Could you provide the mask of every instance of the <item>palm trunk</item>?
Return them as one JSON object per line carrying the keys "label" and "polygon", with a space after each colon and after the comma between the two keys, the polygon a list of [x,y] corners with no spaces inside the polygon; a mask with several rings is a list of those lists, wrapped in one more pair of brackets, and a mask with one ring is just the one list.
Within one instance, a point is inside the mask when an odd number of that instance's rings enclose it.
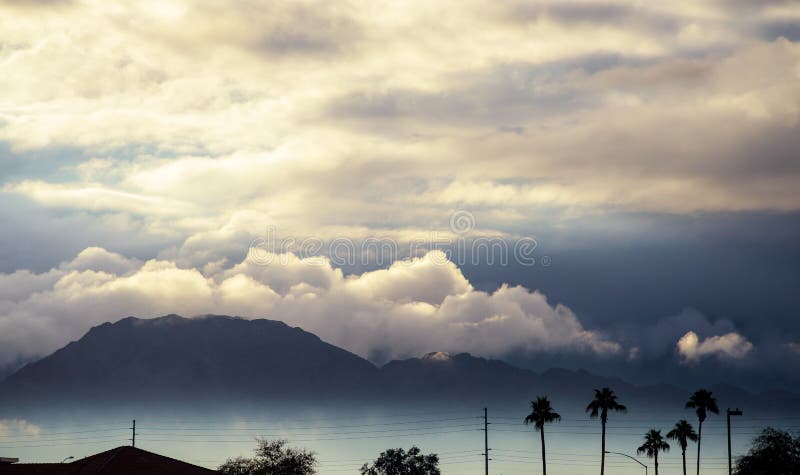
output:
{"label": "palm trunk", "polygon": [[655,475],[658,475],[658,456],[657,451],[654,456],[655,463],[654,461],[655,467]]}
{"label": "palm trunk", "polygon": [[605,446],[606,424],[606,420],[602,420],[601,423],[602,427],[601,442],[601,470],[600,475],[604,475],[604,469],[605,451],[606,453]]}
{"label": "palm trunk", "polygon": [[541,449],[542,455],[543,471],[543,475],[546,475],[546,454],[545,445],[544,426],[542,426],[540,431],[541,439]]}
{"label": "palm trunk", "polygon": [[700,452],[702,433],[702,420],[699,420],[698,434],[697,449],[697,475],[700,475]]}
{"label": "palm trunk", "polygon": [[686,475],[686,449],[684,448],[682,448],[682,459],[683,471],[683,475]]}

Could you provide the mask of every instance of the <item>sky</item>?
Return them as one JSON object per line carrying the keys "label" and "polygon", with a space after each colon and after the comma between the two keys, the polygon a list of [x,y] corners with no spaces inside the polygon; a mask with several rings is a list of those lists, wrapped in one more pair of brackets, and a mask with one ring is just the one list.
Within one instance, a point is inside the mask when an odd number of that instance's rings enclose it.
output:
{"label": "sky", "polygon": [[460,1],[284,2],[2,0],[0,8],[0,170],[0,366],[6,372],[82,336],[91,326],[129,316],[224,314],[285,320],[379,364],[432,351],[468,352],[539,369],[552,366],[580,367],[641,382],[722,380],[755,388],[782,387],[799,382],[791,368],[800,362],[800,302],[796,296],[800,280],[800,127],[800,4],[786,1]]}

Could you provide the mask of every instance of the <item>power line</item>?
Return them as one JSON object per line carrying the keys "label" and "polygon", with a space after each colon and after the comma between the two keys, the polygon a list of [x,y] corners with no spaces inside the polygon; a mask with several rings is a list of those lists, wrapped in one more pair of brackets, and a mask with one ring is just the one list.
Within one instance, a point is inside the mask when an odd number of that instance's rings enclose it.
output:
{"label": "power line", "polygon": [[[285,434],[268,434],[262,436],[264,437],[278,437],[285,438],[291,441],[298,442],[326,441],[337,440],[357,440],[381,438],[406,437],[417,436],[436,435],[456,433],[475,432],[481,429],[474,429],[452,430],[446,431],[424,432],[419,433],[415,432],[379,435],[371,434],[353,437],[310,438],[302,438],[290,437]],[[190,443],[229,443],[250,442],[254,439],[236,440],[209,439],[205,440],[201,439],[177,439],[169,438],[163,439],[143,437],[139,438],[144,441],[155,442],[165,442],[176,441]]]}
{"label": "power line", "polygon": [[[294,442],[314,442],[374,439],[381,440],[484,432],[483,451],[479,449],[439,452],[441,466],[483,462],[485,475],[488,475],[488,462],[494,459],[497,464],[529,464],[542,459],[534,451],[509,448],[490,448],[488,442],[489,425],[498,425],[493,430],[504,434],[532,433],[522,428],[521,417],[493,416],[493,423],[488,421],[488,407],[481,416],[470,415],[462,411],[451,411],[454,417],[418,418],[410,420],[394,419],[377,422],[331,424],[318,426],[289,424],[263,419],[236,419],[235,423],[259,424],[261,427],[225,427],[190,424],[186,427],[181,423],[170,426],[160,419],[151,427],[132,419],[130,427],[108,423],[71,425],[74,430],[59,430],[37,434],[3,435],[0,439],[13,443],[0,449],[37,448],[80,445],[89,446],[123,443],[122,431],[130,429],[130,443],[134,444],[138,441],[144,444],[166,442],[181,444],[239,444],[252,443],[255,436],[270,438],[284,438]],[[601,433],[597,430],[597,421],[592,419],[576,419],[553,427],[550,432],[556,436],[583,437],[596,437]],[[782,421],[790,424],[777,424],[783,427],[798,428],[797,416],[742,418],[737,435],[758,435],[762,426],[757,421]],[[563,451],[549,451],[548,459],[558,463],[560,467],[596,466],[595,455]],[[639,423],[635,418],[623,424],[611,426],[609,434],[613,437],[641,436],[642,430],[657,424],[650,420]],[[351,471],[358,468],[365,459],[319,460],[325,472]],[[706,456],[703,466],[712,469],[725,467],[726,457]],[[679,462],[664,458],[660,463],[666,466],[677,466]],[[712,427],[708,435],[722,435],[722,427]],[[337,417],[318,420],[365,420],[354,417],[347,418]],[[489,458],[490,449],[494,455]]]}
{"label": "power line", "polygon": [[[432,419],[412,421],[390,422],[367,424],[346,425],[324,426],[309,426],[305,427],[287,426],[280,426],[291,430],[308,430],[331,429],[356,428],[367,427],[374,427],[392,425],[405,425],[423,423],[432,423],[471,420],[480,419],[477,417],[463,417],[459,418],[437,419]],[[188,431],[217,430],[221,429],[217,427],[205,428],[180,428],[155,426],[153,427],[148,427],[148,430],[158,431],[165,430]],[[235,430],[247,431],[264,430],[261,428],[238,428]]]}

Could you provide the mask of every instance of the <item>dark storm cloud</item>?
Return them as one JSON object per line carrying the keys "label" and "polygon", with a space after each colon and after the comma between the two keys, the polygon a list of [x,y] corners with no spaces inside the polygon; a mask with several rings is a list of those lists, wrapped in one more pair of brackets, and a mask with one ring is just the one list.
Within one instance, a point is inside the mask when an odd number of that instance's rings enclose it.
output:
{"label": "dark storm cloud", "polygon": [[[800,282],[800,213],[701,213],[687,216],[647,214],[578,218],[563,226],[569,233],[548,227],[546,222],[529,230],[537,236],[537,252],[551,257],[552,265],[546,268],[514,266],[466,266],[463,271],[469,279],[487,289],[509,282],[541,289],[553,301],[566,302],[593,328],[620,328],[620,335],[626,333],[624,327],[642,328],[655,325],[667,316],[680,314],[685,307],[695,308],[711,321],[726,320],[744,334],[760,338],[777,329],[788,339],[800,339],[800,304],[795,295]],[[627,223],[617,228],[609,227],[615,220]]]}

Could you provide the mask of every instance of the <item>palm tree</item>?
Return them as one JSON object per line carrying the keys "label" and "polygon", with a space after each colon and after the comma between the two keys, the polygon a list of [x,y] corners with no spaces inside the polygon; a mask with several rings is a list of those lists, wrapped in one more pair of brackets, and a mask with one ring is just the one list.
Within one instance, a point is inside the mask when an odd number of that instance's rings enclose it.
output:
{"label": "palm tree", "polygon": [[645,454],[650,458],[654,458],[655,466],[655,475],[658,475],[658,454],[661,452],[665,452],[669,451],[670,447],[668,443],[664,441],[660,430],[650,429],[644,436],[645,441],[637,450],[637,455]]}
{"label": "palm tree", "polygon": [[525,424],[533,423],[536,430],[540,431],[541,439],[541,445],[543,469],[543,475],[546,475],[546,459],[544,425],[548,423],[559,422],[562,417],[554,411],[548,398],[539,396],[535,401],[531,401],[531,408],[532,412],[523,420]]}
{"label": "palm tree", "polygon": [[601,470],[600,474],[604,475],[605,443],[606,426],[608,415],[608,411],[626,412],[627,407],[617,402],[617,397],[610,388],[606,387],[599,390],[595,388],[595,397],[586,408],[586,412],[590,412],[590,417],[595,418],[600,417],[602,428],[601,463]]}
{"label": "palm tree", "polygon": [[698,437],[691,424],[682,419],[676,423],[672,430],[667,433],[667,438],[678,441],[682,451],[683,470],[683,474],[686,475],[686,450],[688,442],[689,441],[697,442]]}
{"label": "palm tree", "polygon": [[684,407],[695,409],[699,421],[697,442],[698,446],[697,451],[697,475],[700,475],[700,452],[702,433],[702,423],[706,420],[708,412],[718,414],[719,410],[717,405],[716,398],[713,397],[711,392],[704,389],[698,389],[691,397]]}

